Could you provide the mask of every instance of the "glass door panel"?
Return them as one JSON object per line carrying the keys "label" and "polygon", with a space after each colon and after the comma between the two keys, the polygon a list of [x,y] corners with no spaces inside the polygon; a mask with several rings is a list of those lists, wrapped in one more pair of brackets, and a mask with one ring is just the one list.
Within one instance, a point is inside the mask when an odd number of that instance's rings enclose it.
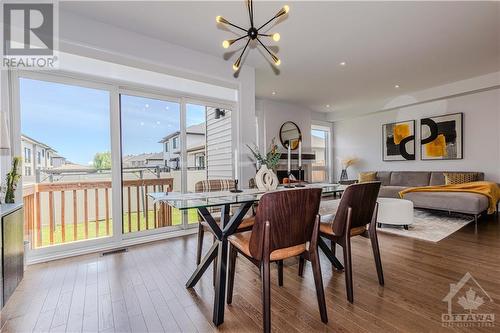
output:
{"label": "glass door panel", "polygon": [[26,233],[31,242],[32,249],[66,244],[93,239],[112,236],[113,228],[111,178],[110,107],[110,93],[105,90],[95,89],[72,84],[65,84],[25,78],[19,78],[19,93],[21,124],[21,149],[22,155],[20,169],[22,175],[23,197],[26,220]]}
{"label": "glass door panel", "polygon": [[[201,105],[191,104],[186,104],[186,176],[187,192],[196,192],[196,184],[199,182],[207,179],[206,162],[206,132],[207,128],[206,123],[206,107]],[[186,216],[188,224],[195,224],[199,222],[197,209],[191,209],[186,212]]]}
{"label": "glass door panel", "polygon": [[328,131],[317,128],[315,130],[314,127],[311,131],[311,140],[313,153],[315,154],[315,159],[312,164],[312,182],[324,182],[328,181],[328,171],[327,167],[328,155]]}
{"label": "glass door panel", "polygon": [[[196,192],[196,183],[203,180],[226,179],[232,179],[233,169],[231,110],[209,106],[190,104],[186,104],[186,139],[187,143],[186,147],[187,169],[187,192]],[[190,225],[198,222],[197,212],[194,210],[188,212],[187,220]]]}
{"label": "glass door panel", "polygon": [[166,205],[155,205],[146,193],[152,192],[167,191],[181,191],[181,170],[180,121],[180,104],[172,101],[120,94],[122,149],[122,167],[123,233],[131,233],[161,228],[176,227],[182,227],[183,223],[181,212]]}

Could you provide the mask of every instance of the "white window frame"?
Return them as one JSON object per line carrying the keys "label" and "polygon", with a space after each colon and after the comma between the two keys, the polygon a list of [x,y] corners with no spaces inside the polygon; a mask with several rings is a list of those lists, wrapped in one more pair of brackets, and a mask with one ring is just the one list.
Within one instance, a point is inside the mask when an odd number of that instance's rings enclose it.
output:
{"label": "white window frame", "polygon": [[[108,91],[110,95],[110,138],[112,161],[112,201],[112,214],[114,222],[112,236],[93,239],[37,249],[27,253],[27,263],[30,264],[78,255],[106,250],[194,233],[197,229],[197,224],[187,225],[187,213],[184,214],[182,228],[175,226],[167,228],[161,228],[125,234],[122,233],[122,202],[121,143],[120,94],[128,94],[138,96],[155,98],[169,101],[174,100],[179,100],[181,105],[181,131],[180,138],[181,158],[180,165],[184,175],[187,167],[185,142],[186,138],[185,123],[186,104],[201,104],[207,106],[225,107],[232,110],[237,116],[239,102],[214,99],[183,93],[165,90],[140,84],[110,80],[100,77],[61,71],[42,72],[30,71],[9,71],[9,77],[12,94],[12,105],[11,114],[14,144],[13,151],[14,156],[19,156],[21,152],[21,135],[19,79],[24,78]],[[187,191],[187,183],[186,176],[182,176],[182,191]],[[237,145],[239,141],[233,140],[233,146]],[[233,139],[237,131],[233,130]],[[239,128],[233,125],[234,129]]]}

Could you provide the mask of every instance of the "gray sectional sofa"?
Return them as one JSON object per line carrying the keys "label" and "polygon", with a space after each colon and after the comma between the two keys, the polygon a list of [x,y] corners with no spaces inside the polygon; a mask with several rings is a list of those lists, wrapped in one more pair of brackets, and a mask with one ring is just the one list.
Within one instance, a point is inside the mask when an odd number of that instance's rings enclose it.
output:
{"label": "gray sectional sofa", "polygon": [[[406,194],[404,198],[413,202],[415,208],[419,208],[461,213],[473,215],[476,221],[480,214],[488,210],[489,203],[488,198],[480,194],[460,192],[411,192]],[[379,197],[399,198],[399,192],[410,187],[445,185],[444,171],[439,172],[403,171],[377,171],[376,178],[383,183],[379,193]],[[479,175],[479,180],[484,180],[484,173],[480,172],[473,172]],[[459,172],[462,173],[470,173],[468,172]]]}

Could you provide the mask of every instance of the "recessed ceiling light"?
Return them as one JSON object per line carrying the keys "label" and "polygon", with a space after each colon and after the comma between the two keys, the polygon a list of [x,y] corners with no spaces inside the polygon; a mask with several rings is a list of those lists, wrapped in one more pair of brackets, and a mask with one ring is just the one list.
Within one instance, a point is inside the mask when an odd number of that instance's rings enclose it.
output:
{"label": "recessed ceiling light", "polygon": [[330,108],[330,105],[328,104],[325,106],[328,108]]}
{"label": "recessed ceiling light", "polygon": [[400,86],[396,84],[396,85],[393,87],[397,89],[401,87]]}
{"label": "recessed ceiling light", "polygon": [[339,65],[342,66],[346,66],[346,62],[344,61],[342,62],[340,62]]}
{"label": "recessed ceiling light", "polygon": [[272,91],[272,95],[276,95],[276,91]]}

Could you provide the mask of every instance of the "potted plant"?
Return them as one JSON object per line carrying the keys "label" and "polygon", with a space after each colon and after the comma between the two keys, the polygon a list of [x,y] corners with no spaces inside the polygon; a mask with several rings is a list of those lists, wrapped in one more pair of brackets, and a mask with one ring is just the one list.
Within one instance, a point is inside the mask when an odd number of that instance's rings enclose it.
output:
{"label": "potted plant", "polygon": [[347,169],[351,166],[355,164],[358,160],[357,158],[353,157],[347,157],[343,158],[339,158],[339,159],[341,166],[342,169],[340,177],[340,182],[345,181],[349,180],[348,179]]}
{"label": "potted plant", "polygon": [[17,185],[18,182],[21,177],[21,176],[18,172],[18,167],[20,162],[20,158],[18,157],[14,157],[12,163],[12,167],[11,171],[7,173],[6,182],[6,186],[5,203],[15,203],[15,192]]}
{"label": "potted plant", "polygon": [[280,153],[278,147],[275,143],[274,137],[266,154],[265,155],[261,154],[256,146],[253,148],[247,145],[252,154],[255,158],[258,171],[255,178],[255,182],[258,188],[263,191],[276,189],[278,185],[278,178],[274,172],[278,165],[281,157],[281,151]]}

